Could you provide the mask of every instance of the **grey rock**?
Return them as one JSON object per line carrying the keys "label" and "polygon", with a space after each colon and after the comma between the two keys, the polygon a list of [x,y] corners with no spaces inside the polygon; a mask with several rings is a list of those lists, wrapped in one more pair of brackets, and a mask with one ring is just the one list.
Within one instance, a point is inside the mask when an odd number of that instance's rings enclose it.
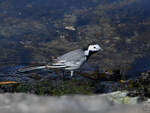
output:
{"label": "grey rock", "polygon": [[[111,113],[135,113],[146,113],[143,108],[145,107],[142,105],[134,104],[130,105],[124,104],[119,104],[115,102],[113,102],[111,98],[113,98],[113,96],[110,96],[110,98],[107,97],[110,95],[103,95],[83,96],[79,96],[81,95],[75,96],[68,96],[54,97],[40,96],[29,94],[19,93],[11,94],[5,93],[7,94],[0,94],[0,112],[3,113],[106,113],[104,112]],[[118,91],[115,95],[120,94]]]}

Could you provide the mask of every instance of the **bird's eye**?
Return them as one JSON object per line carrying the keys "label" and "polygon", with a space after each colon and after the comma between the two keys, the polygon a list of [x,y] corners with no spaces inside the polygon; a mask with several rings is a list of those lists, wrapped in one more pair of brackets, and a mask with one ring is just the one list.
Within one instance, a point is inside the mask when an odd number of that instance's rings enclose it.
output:
{"label": "bird's eye", "polygon": [[95,46],[94,48],[96,48]]}

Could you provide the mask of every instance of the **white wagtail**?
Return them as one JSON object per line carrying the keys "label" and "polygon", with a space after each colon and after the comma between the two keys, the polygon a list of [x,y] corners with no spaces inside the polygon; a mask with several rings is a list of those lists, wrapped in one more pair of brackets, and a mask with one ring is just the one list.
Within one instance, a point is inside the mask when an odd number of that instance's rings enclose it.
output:
{"label": "white wagtail", "polygon": [[89,45],[87,49],[77,49],[69,52],[61,56],[57,57],[51,65],[40,66],[34,67],[25,68],[19,69],[20,72],[24,72],[38,69],[51,68],[64,68],[62,69],[71,71],[71,76],[73,76],[74,70],[76,70],[80,68],[89,58],[92,54],[99,51],[99,50],[103,50],[102,49],[98,44],[93,44]]}

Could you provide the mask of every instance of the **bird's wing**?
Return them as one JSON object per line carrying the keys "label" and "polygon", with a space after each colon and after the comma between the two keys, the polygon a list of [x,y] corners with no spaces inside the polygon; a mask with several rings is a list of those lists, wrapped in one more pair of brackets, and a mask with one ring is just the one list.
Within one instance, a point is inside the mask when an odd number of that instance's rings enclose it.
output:
{"label": "bird's wing", "polygon": [[86,59],[82,57],[79,61],[75,62],[74,61],[68,62],[65,63],[65,67],[66,65],[65,69],[77,69],[81,67],[79,66],[82,66],[84,64],[85,60]]}
{"label": "bird's wing", "polygon": [[65,54],[57,58],[56,61],[61,63],[70,62],[76,62],[81,61],[79,60],[85,57],[84,55],[84,51],[82,49],[78,49],[73,51],[72,51]]}

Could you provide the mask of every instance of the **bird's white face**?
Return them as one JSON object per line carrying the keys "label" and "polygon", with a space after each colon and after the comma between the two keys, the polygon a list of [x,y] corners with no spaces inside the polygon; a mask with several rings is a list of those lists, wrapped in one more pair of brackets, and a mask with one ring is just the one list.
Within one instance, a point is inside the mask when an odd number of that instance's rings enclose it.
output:
{"label": "bird's white face", "polygon": [[97,44],[93,44],[95,45],[89,45],[89,46],[88,50],[94,52],[95,52],[103,49]]}

